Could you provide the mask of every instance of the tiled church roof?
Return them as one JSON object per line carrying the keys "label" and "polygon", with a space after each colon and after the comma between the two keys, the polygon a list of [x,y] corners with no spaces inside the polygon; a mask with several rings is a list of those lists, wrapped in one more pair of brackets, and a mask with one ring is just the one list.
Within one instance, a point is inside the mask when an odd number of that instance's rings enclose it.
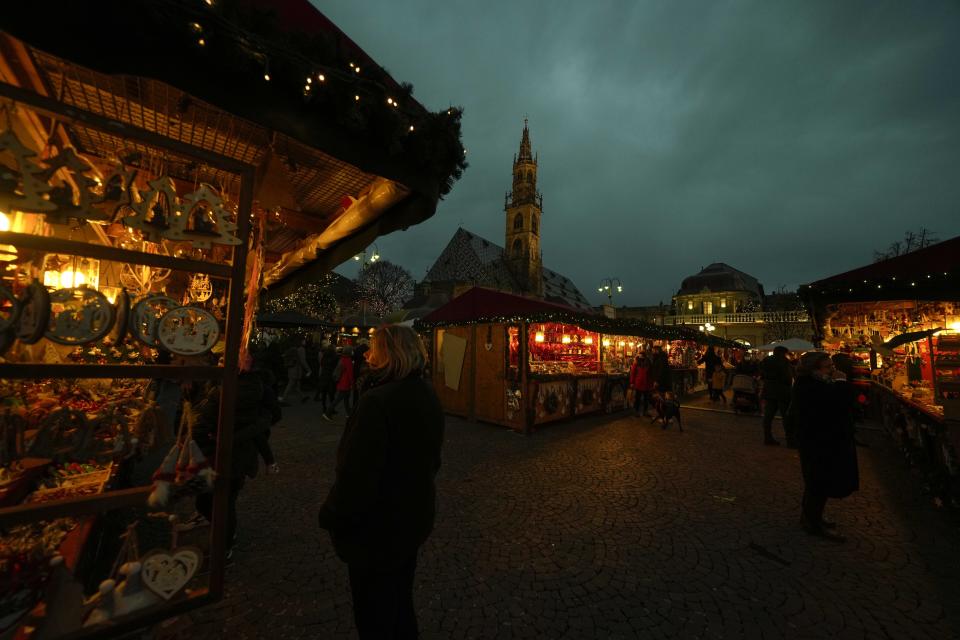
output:
{"label": "tiled church roof", "polygon": [[[516,292],[519,288],[506,262],[503,248],[460,227],[428,272],[424,280],[428,282],[455,282],[470,283],[481,286]],[[590,304],[569,278],[547,268],[543,268],[544,298],[548,301],[588,311],[592,309]]]}

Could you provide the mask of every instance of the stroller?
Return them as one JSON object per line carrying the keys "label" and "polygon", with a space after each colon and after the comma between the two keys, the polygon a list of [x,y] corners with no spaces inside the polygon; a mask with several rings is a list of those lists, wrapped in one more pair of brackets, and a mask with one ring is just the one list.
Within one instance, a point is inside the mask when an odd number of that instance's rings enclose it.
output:
{"label": "stroller", "polygon": [[757,413],[760,409],[760,405],[757,380],[751,376],[742,374],[738,374],[733,377],[731,385],[733,392],[733,408],[736,413]]}

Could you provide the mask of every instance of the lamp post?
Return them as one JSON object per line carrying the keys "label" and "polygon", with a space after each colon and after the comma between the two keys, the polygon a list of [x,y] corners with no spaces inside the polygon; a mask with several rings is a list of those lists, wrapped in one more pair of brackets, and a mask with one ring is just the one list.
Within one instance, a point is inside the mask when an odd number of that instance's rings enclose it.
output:
{"label": "lamp post", "polygon": [[[377,245],[374,244],[369,247],[365,248],[361,253],[354,256],[353,259],[361,264],[358,276],[358,282],[362,279],[363,271],[370,265],[380,260],[380,256]],[[361,326],[366,327],[365,320],[366,301],[365,296],[361,296]],[[368,259],[368,252],[371,254]]]}
{"label": "lamp post", "polygon": [[612,300],[614,293],[622,293],[623,289],[622,283],[618,277],[602,279],[597,291],[601,293],[606,293],[610,306],[612,306]]}

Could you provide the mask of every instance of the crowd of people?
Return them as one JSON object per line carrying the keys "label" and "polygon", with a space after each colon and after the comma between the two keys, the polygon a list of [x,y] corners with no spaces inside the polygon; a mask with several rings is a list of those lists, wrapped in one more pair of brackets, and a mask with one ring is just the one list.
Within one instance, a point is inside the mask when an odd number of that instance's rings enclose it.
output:
{"label": "crowd of people", "polygon": [[[781,416],[787,446],[799,451],[804,490],[801,506],[801,527],[810,534],[840,542],[845,539],[835,531],[835,524],[822,518],[827,500],[847,497],[859,488],[859,477],[854,423],[859,410],[857,390],[850,384],[851,364],[844,354],[831,355],[814,350],[796,358],[786,347],[777,346],[770,355],[758,362],[748,353],[742,355],[734,367],[710,345],[697,360],[703,365],[709,400],[726,402],[728,372],[747,377],[762,404],[763,443],[769,447],[781,444],[773,435],[773,424],[777,413]],[[656,418],[664,421],[664,412],[670,410],[667,400],[672,394],[670,366],[662,350],[654,346],[653,356],[637,355],[630,371],[629,384],[635,416],[648,416],[651,404],[657,408]]]}

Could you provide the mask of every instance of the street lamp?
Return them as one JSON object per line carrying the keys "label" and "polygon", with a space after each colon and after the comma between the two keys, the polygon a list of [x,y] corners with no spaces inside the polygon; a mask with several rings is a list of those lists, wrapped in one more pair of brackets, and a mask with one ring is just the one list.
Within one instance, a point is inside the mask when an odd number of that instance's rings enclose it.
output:
{"label": "street lamp", "polygon": [[598,292],[602,293],[606,293],[610,305],[612,306],[612,300],[614,293],[622,293],[623,289],[622,283],[618,278],[614,277],[612,278],[606,278],[602,280],[598,288]]}
{"label": "street lamp", "polygon": [[703,325],[699,326],[699,330],[708,334],[708,335],[714,331],[715,331],[716,327],[709,322],[707,322]]}

